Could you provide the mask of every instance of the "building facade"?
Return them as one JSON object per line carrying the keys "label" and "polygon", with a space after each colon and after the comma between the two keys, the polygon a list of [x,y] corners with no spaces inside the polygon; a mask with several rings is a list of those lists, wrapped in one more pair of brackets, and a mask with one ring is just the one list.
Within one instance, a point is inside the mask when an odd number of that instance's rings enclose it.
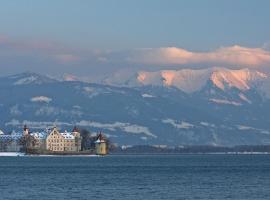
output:
{"label": "building facade", "polygon": [[18,152],[20,151],[22,147],[19,142],[19,141],[22,136],[21,134],[14,132],[10,133],[12,134],[0,134],[0,151],[13,152]]}
{"label": "building facade", "polygon": [[76,152],[81,151],[81,139],[79,131],[78,131],[75,127],[72,132],[68,132],[66,131],[62,133],[60,133],[55,127],[47,137],[46,140],[46,150],[56,152]]}

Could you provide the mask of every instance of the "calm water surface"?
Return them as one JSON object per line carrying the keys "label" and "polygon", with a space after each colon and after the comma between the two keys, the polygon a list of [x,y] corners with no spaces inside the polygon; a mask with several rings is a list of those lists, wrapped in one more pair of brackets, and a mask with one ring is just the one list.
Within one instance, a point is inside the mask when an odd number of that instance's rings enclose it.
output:
{"label": "calm water surface", "polygon": [[148,155],[144,156],[118,156],[96,157],[0,157],[0,199],[6,200],[13,199],[23,200],[52,199],[134,199],[138,200],[143,199],[152,200],[165,199],[221,199],[270,199],[270,155],[157,155]]}

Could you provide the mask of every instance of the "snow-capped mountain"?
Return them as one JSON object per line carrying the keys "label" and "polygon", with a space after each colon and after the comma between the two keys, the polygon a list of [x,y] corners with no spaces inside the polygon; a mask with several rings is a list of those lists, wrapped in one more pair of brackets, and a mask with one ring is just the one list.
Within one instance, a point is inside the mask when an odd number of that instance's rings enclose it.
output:
{"label": "snow-capped mountain", "polygon": [[47,76],[40,75],[36,73],[29,72],[25,72],[25,73],[18,74],[5,77],[0,77],[0,80],[2,84],[8,85],[12,84],[13,85],[19,85],[36,84],[52,83],[56,82],[56,80]]}
{"label": "snow-capped mountain", "polygon": [[[192,69],[170,70],[164,70],[152,72],[144,71],[137,72],[136,74],[132,74],[129,76],[125,75],[121,77],[119,73],[117,73],[112,77],[105,80],[105,84],[106,83],[114,85],[131,86],[145,86],[149,85],[156,86],[160,86],[175,87],[187,93],[191,93],[196,92],[202,89],[209,81],[218,88],[224,90],[227,88],[236,88],[240,90],[248,90],[255,86],[268,80],[269,80],[268,75],[255,70],[245,69],[233,70],[224,68],[220,68],[214,67],[215,68],[201,69]],[[118,81],[122,79],[122,82]]]}
{"label": "snow-capped mountain", "polygon": [[113,142],[120,144],[162,144],[171,145],[194,144],[228,145],[245,144],[270,144],[270,138],[270,100],[266,93],[269,89],[269,75],[253,70],[246,69],[236,70],[231,70],[223,68],[212,68],[196,70],[186,69],[177,71],[167,70],[152,72],[143,71],[128,75],[113,75],[105,80],[108,84],[96,84],[83,82],[76,80],[59,81],[42,75],[27,73],[0,78],[0,129],[6,132],[21,129],[25,123],[32,129],[43,129],[55,125],[63,129],[71,129],[74,125],[89,129],[94,133],[101,130],[109,136]]}

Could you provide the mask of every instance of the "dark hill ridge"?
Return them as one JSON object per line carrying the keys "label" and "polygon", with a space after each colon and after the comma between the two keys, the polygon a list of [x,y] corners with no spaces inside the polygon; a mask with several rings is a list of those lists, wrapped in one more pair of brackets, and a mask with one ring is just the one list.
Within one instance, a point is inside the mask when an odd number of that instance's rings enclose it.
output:
{"label": "dark hill ridge", "polygon": [[233,87],[225,90],[220,89],[210,82],[194,93],[186,93],[175,87],[156,86],[126,87],[121,87],[98,84],[94,84],[77,81],[58,81],[45,76],[31,73],[24,73],[12,76],[0,77],[0,129],[4,131],[20,130],[25,122],[31,129],[44,129],[49,126],[56,125],[63,129],[70,129],[75,125],[92,130],[94,132],[101,130],[109,136],[113,142],[120,144],[137,144],[142,145],[155,144],[178,145],[223,145],[270,144],[270,131],[269,115],[270,101],[253,88],[245,91]]}

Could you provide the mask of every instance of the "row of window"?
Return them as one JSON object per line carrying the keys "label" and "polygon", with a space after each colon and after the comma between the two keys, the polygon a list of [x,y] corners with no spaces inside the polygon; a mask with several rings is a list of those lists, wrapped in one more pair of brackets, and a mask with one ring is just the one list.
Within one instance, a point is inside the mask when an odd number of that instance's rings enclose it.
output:
{"label": "row of window", "polygon": [[55,147],[50,150],[57,151],[63,151],[63,148],[59,148]]}
{"label": "row of window", "polygon": [[64,145],[61,143],[51,143],[48,145],[53,146],[75,146],[74,142],[73,144],[68,144]]}
{"label": "row of window", "polygon": [[[51,148],[50,149],[50,150],[55,151],[63,151],[63,148],[55,147]],[[73,151],[73,148],[65,148],[66,151]]]}
{"label": "row of window", "polygon": [[62,142],[71,143],[75,141],[69,140],[58,140],[60,139],[50,140],[49,138],[48,142],[57,142],[57,143]]}

